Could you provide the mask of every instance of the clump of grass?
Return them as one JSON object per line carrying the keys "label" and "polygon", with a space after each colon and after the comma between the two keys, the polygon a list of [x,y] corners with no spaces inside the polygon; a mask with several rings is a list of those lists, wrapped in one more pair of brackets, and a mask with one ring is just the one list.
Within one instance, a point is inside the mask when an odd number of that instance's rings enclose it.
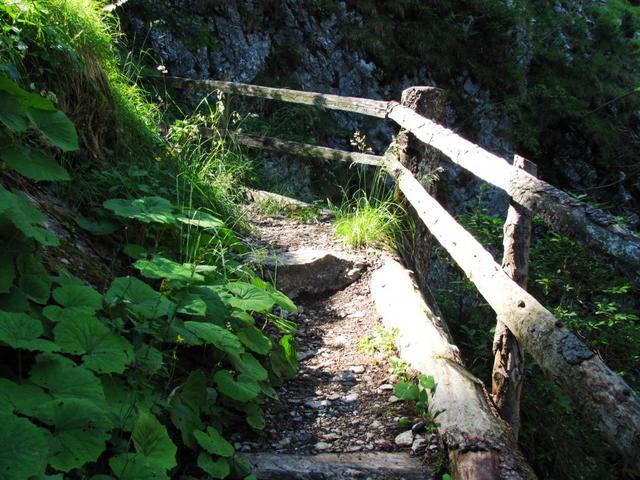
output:
{"label": "clump of grass", "polygon": [[334,208],[335,216],[335,229],[336,235],[342,238],[348,246],[359,248],[371,246],[394,246],[397,238],[404,228],[403,218],[407,216],[404,208],[395,201],[394,191],[385,184],[385,177],[383,171],[377,171],[369,184],[366,179],[366,174],[360,177],[359,182],[362,186],[349,198],[345,196],[345,200],[338,208]]}

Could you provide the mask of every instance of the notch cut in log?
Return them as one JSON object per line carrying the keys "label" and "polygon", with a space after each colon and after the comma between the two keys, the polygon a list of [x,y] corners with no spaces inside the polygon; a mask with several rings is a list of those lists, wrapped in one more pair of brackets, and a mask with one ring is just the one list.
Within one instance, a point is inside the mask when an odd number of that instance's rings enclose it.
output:
{"label": "notch cut in log", "polygon": [[[498,316],[493,342],[494,361],[492,375],[492,398],[502,418],[506,420],[512,428],[514,439],[518,439],[520,427],[520,401],[524,376],[524,351],[512,333],[503,321]],[[504,249],[502,268],[508,276],[522,288],[526,290],[528,281],[529,252],[531,233],[531,215],[529,211],[515,202],[511,200],[504,226],[503,243]],[[520,156],[515,156],[513,165],[517,168],[521,168],[532,175],[536,175],[537,171],[536,165]]]}
{"label": "notch cut in log", "polygon": [[397,329],[396,342],[401,357],[413,368],[426,375],[433,376],[437,387],[430,399],[429,407],[431,412],[441,412],[436,419],[440,436],[448,452],[452,475],[455,480],[535,479],[535,475],[524,459],[512,437],[508,425],[496,415],[482,382],[467,371],[433,300],[425,302],[410,273],[394,259],[386,258],[383,266],[374,273],[371,280],[371,293],[385,326]]}
{"label": "notch cut in log", "polygon": [[351,152],[325,147],[290,141],[286,141],[273,138],[239,133],[231,133],[232,137],[238,144],[252,148],[263,149],[305,157],[322,159],[323,160],[362,164],[376,166],[382,166],[384,162],[384,157],[356,152]]}
{"label": "notch cut in log", "polygon": [[521,344],[532,356],[548,377],[553,379],[572,400],[578,412],[586,416],[608,441],[621,452],[632,467],[640,468],[640,399],[621,377],[610,369],[570,331],[532,296],[511,280],[478,241],[468,232],[434,199],[425,191],[417,180],[394,157],[389,157],[387,169],[397,180],[399,188],[441,245],[445,248]]}
{"label": "notch cut in log", "polygon": [[515,168],[499,157],[487,151],[440,125],[399,104],[390,105],[388,117],[423,141],[437,148],[453,162],[493,185],[506,191],[514,201],[538,215],[550,226],[561,233],[573,239],[585,247],[596,251],[609,257],[620,272],[628,276],[636,283],[640,283],[640,237],[630,230],[617,224],[612,216],[598,209],[591,207],[549,184],[520,169]]}
{"label": "notch cut in log", "polygon": [[323,109],[332,109],[361,114],[378,118],[385,119],[389,102],[380,100],[301,91],[281,88],[276,88],[252,85],[234,82],[211,80],[198,80],[178,77],[164,76],[162,77],[147,77],[152,81],[175,88],[186,88],[197,91],[211,92],[215,90],[219,90],[226,93],[281,101],[314,106]]}

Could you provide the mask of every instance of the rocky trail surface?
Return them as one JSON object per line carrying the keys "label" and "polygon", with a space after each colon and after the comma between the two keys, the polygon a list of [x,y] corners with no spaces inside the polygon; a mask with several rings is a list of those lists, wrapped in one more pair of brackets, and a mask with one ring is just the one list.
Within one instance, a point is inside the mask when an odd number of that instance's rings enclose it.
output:
{"label": "rocky trail surface", "polygon": [[257,231],[258,245],[265,254],[261,261],[274,270],[278,287],[293,298],[300,311],[290,318],[298,324],[296,339],[299,361],[299,374],[279,389],[279,400],[270,400],[264,405],[268,427],[262,432],[238,432],[234,439],[236,445],[256,466],[256,476],[260,479],[426,479],[435,477],[425,459],[437,457],[438,442],[435,434],[426,432],[420,422],[401,425],[401,418],[413,418],[412,409],[394,396],[393,386],[396,379],[389,362],[389,352],[368,352],[359,345],[361,339],[375,331],[381,322],[369,289],[369,277],[381,264],[380,251],[350,251],[334,237],[332,225],[326,220],[315,223],[300,223],[285,217],[266,217],[259,214],[255,206],[248,209],[248,214]]}

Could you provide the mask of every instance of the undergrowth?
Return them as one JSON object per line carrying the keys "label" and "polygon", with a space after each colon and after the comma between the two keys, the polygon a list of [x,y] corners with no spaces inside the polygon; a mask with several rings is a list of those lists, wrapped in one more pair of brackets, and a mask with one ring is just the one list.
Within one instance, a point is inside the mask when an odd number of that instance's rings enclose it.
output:
{"label": "undergrowth", "polygon": [[[257,277],[242,261],[248,250],[235,232],[244,227],[235,208],[242,180],[251,172],[246,158],[215,129],[223,106],[203,103],[191,122],[174,121],[164,137],[161,113],[134,81],[137,69],[130,56],[121,52],[115,20],[101,9],[101,3],[84,0],[15,1],[0,3],[0,180],[0,235],[4,249],[0,257],[0,354],[4,360],[0,377],[0,476],[7,479],[78,478],[160,479],[165,478],[252,478],[250,466],[227,439],[240,423],[256,431],[266,427],[261,405],[266,397],[278,397],[273,387],[295,374],[297,357],[293,339],[296,325],[280,314],[297,310],[291,300]],[[47,204],[48,192],[67,200],[73,222],[63,226],[84,238],[112,246],[114,265],[104,265],[104,292],[71,272],[82,272],[81,248],[58,232],[58,207]],[[55,259],[57,250],[67,253],[66,264]]]}
{"label": "undergrowth", "polygon": [[[534,217],[528,291],[578,336],[635,389],[640,388],[640,323],[638,317],[638,291],[608,265],[571,240],[550,230]],[[623,462],[610,446],[606,445],[598,435],[582,421],[567,397],[551,380],[545,377],[529,356],[525,363],[525,376],[521,409],[522,423],[520,438],[521,447],[542,478],[634,478],[637,473],[626,470]],[[489,384],[493,360],[491,347],[496,316],[463,272],[458,271],[445,287],[437,289],[434,293],[454,336],[474,374]],[[499,260],[502,255],[502,219],[488,215],[484,201],[481,197],[474,209],[461,217],[461,223]]]}

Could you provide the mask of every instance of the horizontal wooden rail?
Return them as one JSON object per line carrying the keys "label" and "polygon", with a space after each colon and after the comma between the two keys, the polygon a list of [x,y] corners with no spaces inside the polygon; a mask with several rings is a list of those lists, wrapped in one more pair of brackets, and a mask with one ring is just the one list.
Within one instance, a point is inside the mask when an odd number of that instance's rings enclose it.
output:
{"label": "horizontal wooden rail", "polygon": [[436,148],[446,155],[454,163],[464,168],[484,180],[506,191],[514,201],[538,215],[549,225],[561,233],[567,235],[586,247],[610,257],[621,272],[626,274],[636,282],[640,284],[640,237],[630,230],[617,224],[611,215],[577,200],[566,193],[520,169],[515,168],[503,159],[487,151],[440,125],[399,104],[395,104],[389,108],[389,117],[425,143]]}
{"label": "horizontal wooden rail", "polygon": [[446,249],[517,339],[533,357],[547,375],[554,379],[575,404],[578,411],[590,418],[611,444],[615,445],[635,467],[640,467],[640,399],[621,377],[612,371],[571,332],[533,297],[510,278],[476,239],[461,226],[434,198],[429,195],[411,173],[395,158],[389,156],[386,169],[396,178],[399,188],[413,207],[420,218],[442,246]]}
{"label": "horizontal wooden rail", "polygon": [[357,113],[378,118],[386,118],[389,102],[364,98],[343,96],[278,88],[259,86],[240,83],[211,80],[198,80],[169,76],[165,77],[149,77],[154,81],[163,83],[174,88],[187,88],[198,91],[208,91],[219,90],[226,93],[256,97],[300,104],[310,105],[325,109],[331,109]]}
{"label": "horizontal wooden rail", "polygon": [[307,157],[361,164],[376,166],[382,166],[384,162],[384,157],[323,147],[291,141],[285,141],[269,137],[257,136],[233,132],[231,136],[238,144],[253,148],[264,149],[285,153]]}

